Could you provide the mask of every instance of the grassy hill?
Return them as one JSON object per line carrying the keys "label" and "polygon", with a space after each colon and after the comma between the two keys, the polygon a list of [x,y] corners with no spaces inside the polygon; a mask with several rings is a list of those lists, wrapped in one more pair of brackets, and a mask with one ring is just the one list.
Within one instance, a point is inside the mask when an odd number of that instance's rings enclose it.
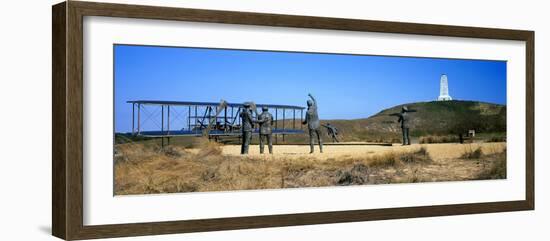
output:
{"label": "grassy hill", "polygon": [[[323,120],[322,123],[329,122],[338,128],[344,141],[364,141],[387,142],[399,142],[401,135],[400,125],[396,122],[398,118],[389,114],[401,112],[401,107],[405,105],[410,109],[418,111],[410,114],[411,122],[411,136],[416,137],[431,135],[454,135],[467,132],[467,130],[472,129],[476,130],[476,133],[502,133],[506,132],[506,106],[502,105],[472,101],[433,101],[431,102],[421,102],[404,104],[385,109],[374,115],[368,118],[363,119],[345,120]],[[304,140],[304,137],[297,136],[288,138],[292,141]]]}
{"label": "grassy hill", "polygon": [[[410,114],[411,120],[411,133],[416,136],[430,134],[454,134],[458,131],[466,131],[469,129],[474,129],[478,132],[506,132],[506,106],[481,102],[467,101],[434,101],[430,102],[422,102],[405,104],[410,109],[418,111]],[[382,111],[366,119],[363,124],[365,129],[369,131],[392,132],[399,132],[399,126],[396,122],[397,117],[388,114],[400,112],[403,105],[399,105]]]}

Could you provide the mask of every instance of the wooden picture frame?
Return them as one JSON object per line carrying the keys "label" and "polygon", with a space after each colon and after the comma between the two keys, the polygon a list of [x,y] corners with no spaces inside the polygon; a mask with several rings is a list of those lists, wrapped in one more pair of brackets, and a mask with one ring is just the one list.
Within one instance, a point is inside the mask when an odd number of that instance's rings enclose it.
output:
{"label": "wooden picture frame", "polygon": [[[52,102],[53,106],[52,121],[52,232],[54,236],[68,240],[179,233],[318,224],[454,215],[527,210],[534,210],[534,35],[533,31],[484,28],[393,22],[255,13],[204,10],[87,2],[68,1],[53,6],[52,27],[52,63]],[[525,199],[484,203],[407,207],[275,215],[160,222],[87,226],[83,224],[83,29],[83,16],[102,16],[122,18],[133,18],[269,26],[391,33],[525,41],[526,45],[525,57],[526,61],[526,159]]]}

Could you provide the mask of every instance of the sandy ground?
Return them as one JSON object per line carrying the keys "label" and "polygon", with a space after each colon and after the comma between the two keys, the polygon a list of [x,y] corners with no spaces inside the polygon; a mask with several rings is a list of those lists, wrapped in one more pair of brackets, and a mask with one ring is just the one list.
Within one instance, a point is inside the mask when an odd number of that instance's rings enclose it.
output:
{"label": "sandy ground", "polygon": [[[461,144],[452,143],[434,144],[413,144],[409,146],[403,146],[399,144],[395,144],[392,146],[370,145],[346,145],[342,143],[338,145],[325,145],[323,148],[324,153],[319,153],[319,148],[315,145],[315,154],[309,154],[309,145],[275,145],[273,157],[284,155],[286,157],[300,157],[313,156],[319,159],[323,159],[343,157],[365,157],[365,156],[381,154],[388,152],[399,152],[411,150],[415,150],[421,147],[426,147],[429,154],[434,160],[452,159],[460,157],[466,150],[475,149],[480,146],[484,154],[489,154],[501,152],[506,146],[505,142],[497,143],[483,143]],[[237,145],[224,145],[222,154],[227,155],[240,155],[240,150],[241,146]],[[249,156],[261,156],[258,145],[251,145],[249,151]],[[268,153],[267,145],[264,152]],[[262,154],[265,156],[270,156],[267,154]]]}

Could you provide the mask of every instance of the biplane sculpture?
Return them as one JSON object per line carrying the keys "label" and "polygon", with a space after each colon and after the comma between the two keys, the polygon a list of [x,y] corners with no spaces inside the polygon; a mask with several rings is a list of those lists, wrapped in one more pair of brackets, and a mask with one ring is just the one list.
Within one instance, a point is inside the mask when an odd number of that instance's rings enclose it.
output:
{"label": "biplane sculpture", "polygon": [[[243,109],[243,103],[229,103],[223,100],[219,103],[211,102],[173,101],[141,100],[126,101],[132,105],[132,134],[140,136],[158,138],[182,136],[206,136],[217,140],[223,137],[238,137],[242,135],[239,114]],[[301,123],[303,119],[303,112],[305,108],[300,106],[263,104],[255,104],[253,108],[258,108],[267,107],[274,117],[273,126],[273,136],[282,135],[284,140],[284,135],[300,134],[304,133]],[[259,132],[257,127],[253,133],[258,136]],[[252,111],[255,119],[258,112]]]}

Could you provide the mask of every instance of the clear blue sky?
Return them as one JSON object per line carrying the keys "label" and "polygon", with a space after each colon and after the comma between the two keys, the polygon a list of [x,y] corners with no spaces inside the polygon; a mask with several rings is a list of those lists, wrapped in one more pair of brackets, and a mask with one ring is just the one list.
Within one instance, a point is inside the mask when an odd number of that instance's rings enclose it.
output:
{"label": "clear blue sky", "polygon": [[235,50],[142,46],[114,45],[115,63],[115,128],[117,132],[131,131],[131,117],[132,105],[125,102],[129,100],[209,101],[218,102],[223,99],[229,102],[238,102],[252,101],[265,104],[280,104],[306,106],[307,94],[311,93],[318,99],[320,119],[346,119],[365,118],[386,108],[405,103],[435,100],[439,94],[439,82],[441,74],[447,74],[449,81],[449,91],[453,99],[479,101],[502,104],[506,104],[506,61],[470,60],[354,55]]}

